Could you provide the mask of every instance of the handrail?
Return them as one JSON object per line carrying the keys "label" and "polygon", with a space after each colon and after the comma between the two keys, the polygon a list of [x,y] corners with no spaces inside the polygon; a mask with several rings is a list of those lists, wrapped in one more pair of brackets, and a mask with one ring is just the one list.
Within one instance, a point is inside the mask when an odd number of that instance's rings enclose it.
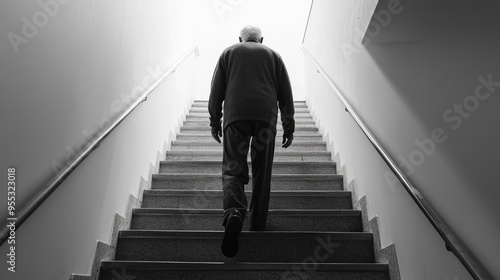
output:
{"label": "handrail", "polygon": [[[67,166],[49,181],[45,186],[18,214],[16,222],[16,231],[38,207],[42,204],[83,161],[95,150],[106,137],[110,135],[113,130],[137,107],[143,102],[147,100],[147,98],[163,80],[175,72],[176,68],[194,51],[198,57],[199,54],[197,45],[186,53],[172,66],[139,97],[130,105],[111,123],[99,134],[92,139],[81,154],[70,162]],[[10,231],[5,225],[1,231],[0,240],[0,246],[8,239]]]}
{"label": "handrail", "polygon": [[311,0],[311,3],[309,11],[308,16],[306,23],[302,40],[302,45],[304,45],[305,40],[308,28],[311,15],[314,4],[314,0]]}
{"label": "handrail", "polygon": [[430,204],[426,198],[415,188],[411,182],[396,164],[389,154],[382,146],[373,134],[340,91],[309,52],[302,46],[301,48],[305,55],[310,59],[317,69],[317,70],[326,80],[344,106],[346,110],[352,117],[356,123],[395,175],[423,213],[445,242],[446,249],[453,252],[462,263],[474,279],[478,280],[483,279],[494,279],[487,270],[467,247],[446,223]]}

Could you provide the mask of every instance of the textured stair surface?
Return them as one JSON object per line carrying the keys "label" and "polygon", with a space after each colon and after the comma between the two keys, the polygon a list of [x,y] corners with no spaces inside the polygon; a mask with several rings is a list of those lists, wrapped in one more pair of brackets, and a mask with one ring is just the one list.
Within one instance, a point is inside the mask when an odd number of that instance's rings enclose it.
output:
{"label": "textured stair surface", "polygon": [[[219,250],[223,235],[221,178],[222,168],[222,144],[217,143],[211,138],[208,118],[207,101],[195,101],[165,159],[160,162],[159,172],[152,176],[151,189],[143,192],[141,208],[133,209],[130,229],[119,232],[115,260],[102,262],[99,274],[100,280],[127,279],[145,280],[176,279],[240,279],[298,279],[389,280],[388,265],[375,263],[373,235],[363,231],[361,212],[353,209],[351,192],[345,191],[343,175],[337,175],[337,167],[310,114],[304,101],[295,101],[296,130],[293,144],[287,149],[281,148],[283,130],[278,119],[269,211],[266,232],[250,232],[247,219],[240,237],[240,252],[233,258],[225,258]],[[251,155],[248,155],[249,183],[246,187],[247,199],[251,200]]]}
{"label": "textured stair surface", "polygon": [[120,279],[115,277],[118,275],[125,276],[121,279],[137,279],[139,278],[124,278],[140,274],[140,280],[183,280],[187,279],[198,280],[223,280],[246,279],[258,280],[275,279],[298,279],[333,280],[388,280],[388,270],[387,266],[383,264],[317,264],[311,265],[300,263],[285,264],[277,263],[234,263],[212,262],[206,263],[200,262],[196,263],[188,262],[131,262],[123,261],[109,262],[102,263],[101,275],[102,279]]}
{"label": "textured stair surface", "polygon": [[[331,189],[334,190],[342,190],[343,177],[341,175],[329,174],[272,174],[271,188],[274,190],[296,190],[300,189],[323,190]],[[218,174],[193,174],[157,174],[153,176],[152,189],[205,189],[210,190],[221,189],[221,184],[222,176]],[[252,176],[250,175],[249,185],[252,185]]]}
{"label": "textured stair surface", "polygon": [[[352,209],[351,193],[344,191],[272,191],[269,205],[270,209]],[[148,208],[181,208],[204,209],[222,209],[222,191],[202,190],[145,190],[143,198],[142,206]],[[247,198],[250,199],[250,192],[246,191]]]}
{"label": "textured stair surface", "polygon": [[[325,257],[317,262],[356,263],[374,262],[374,257],[372,237],[371,233],[307,232],[269,232],[244,232],[240,234],[240,251],[245,252],[234,257],[231,261],[244,262],[299,262],[306,258],[315,247],[321,246],[325,252]],[[223,261],[227,259],[220,252],[220,242],[224,233],[220,231],[139,231],[129,230],[120,232],[116,255],[116,260],[165,261],[189,261],[198,262]]]}
{"label": "textured stair surface", "polygon": [[[275,161],[273,164],[273,174],[336,174],[336,167],[335,163],[326,161],[318,162],[313,161],[309,162],[295,161]],[[191,161],[170,160],[160,162],[160,173],[165,174],[173,174],[180,173],[180,174],[191,173],[194,169],[199,174],[220,174],[222,169],[220,161]],[[251,166],[249,163],[249,168],[251,172]]]}
{"label": "textured stair surface", "polygon": [[[311,210],[307,209],[305,210],[270,210],[268,217],[266,231],[312,231],[335,232],[362,232],[361,216],[361,212],[357,210]],[[157,208],[142,208],[133,210],[133,216],[131,229],[144,230],[220,230],[221,224],[221,211],[218,209],[201,209]],[[250,225],[244,224],[244,231]]]}

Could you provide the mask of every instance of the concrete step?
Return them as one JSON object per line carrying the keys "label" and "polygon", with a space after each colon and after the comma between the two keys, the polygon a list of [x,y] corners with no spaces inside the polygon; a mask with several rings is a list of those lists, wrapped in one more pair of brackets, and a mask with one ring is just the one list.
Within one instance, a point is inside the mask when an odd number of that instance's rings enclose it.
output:
{"label": "concrete step", "polygon": [[[200,106],[207,107],[208,107],[208,100],[195,100],[192,105],[194,107]],[[306,101],[302,100],[295,100],[294,103],[294,107],[306,106]]]}
{"label": "concrete step", "polygon": [[[198,122],[202,122],[204,126],[205,125],[208,123],[209,123],[209,118],[201,117],[193,117],[188,115],[186,118],[186,121]],[[313,118],[311,117],[303,117],[299,118],[296,118],[295,120],[296,124],[303,123],[315,123]],[[278,125],[281,125],[281,121],[280,118],[277,122]]]}
{"label": "concrete step", "polygon": [[[336,174],[336,166],[335,162],[302,162],[280,161],[275,161],[273,164],[273,174]],[[172,161],[162,161],[160,164],[159,172],[168,174],[183,173],[190,173],[194,171],[204,174],[214,174],[221,173],[222,165],[222,161]],[[249,161],[248,165],[250,169],[250,175],[251,173],[251,165]]]}
{"label": "concrete step", "polygon": [[[189,116],[199,118],[209,118],[210,116],[208,112],[192,112],[187,115]],[[306,112],[297,112],[294,114],[294,118],[310,118],[311,116],[311,115],[308,111]],[[278,113],[277,118],[278,121],[281,120],[281,114]]]}
{"label": "concrete step", "polygon": [[319,264],[303,263],[245,263],[211,262],[143,262],[121,261],[103,261],[100,268],[99,277],[100,280],[134,279],[139,280],[187,280],[230,280],[237,279],[246,280],[279,279],[302,279],[329,280],[333,279],[352,280],[368,279],[373,280],[389,280],[388,264],[364,263],[359,264],[353,263],[348,263],[344,264],[338,263]]}
{"label": "concrete step", "polygon": [[[222,191],[204,190],[173,190],[158,189],[154,190],[144,190],[143,197],[142,208],[169,208],[192,209],[220,209],[223,207],[222,200],[223,195]],[[351,192],[345,191],[272,191],[270,199],[269,209],[352,209]],[[249,202],[252,194],[247,191],[247,198]]]}
{"label": "concrete step", "polygon": [[[334,174],[273,174],[271,181],[271,190],[343,190],[343,176]],[[222,173],[214,174],[184,173],[186,174],[152,174],[152,189],[188,190],[218,190],[222,189]],[[251,189],[252,183],[252,177],[250,174],[250,180],[247,186]]]}
{"label": "concrete step", "polygon": [[[207,126],[200,129],[188,127],[184,128],[185,127],[181,127],[180,131],[180,135],[185,135],[194,136],[198,135],[209,136],[211,137],[211,130],[209,126],[207,124]],[[299,128],[294,133],[294,137],[299,136],[321,136],[318,130],[310,129],[306,130]],[[282,129],[278,127],[276,138],[282,139],[283,131]]]}
{"label": "concrete step", "polygon": [[[363,232],[362,224],[361,212],[357,210],[271,210],[268,215],[266,231],[317,231],[340,232]],[[185,209],[138,208],[133,210],[131,229],[136,230],[223,230],[222,221],[223,214],[223,209],[205,209],[201,210]],[[249,230],[249,224],[247,218],[242,230]]]}
{"label": "concrete step", "polygon": [[[207,124],[206,126],[182,126],[180,130],[181,132],[186,131],[205,131],[209,132],[211,131],[211,127]],[[295,128],[295,132],[301,131],[302,132],[307,132],[311,133],[314,132],[319,133],[319,131],[317,127],[313,126],[305,126],[307,127],[300,126],[296,126]],[[281,135],[283,131],[282,127],[278,125],[277,128],[277,133]]]}
{"label": "concrete step", "polygon": [[[223,151],[223,144],[217,142],[213,140],[214,141],[205,142],[183,141],[173,141],[171,148],[171,151],[190,151],[188,150],[208,151],[212,150],[217,151]],[[285,150],[292,151],[327,151],[326,143],[322,142],[301,142],[295,141]],[[282,149],[282,141],[276,142],[275,140],[275,150]]]}
{"label": "concrete step", "polygon": [[[287,149],[280,148],[275,150],[274,161],[302,161],[306,162],[313,161],[331,161],[331,153],[327,151],[312,152],[304,151],[296,152],[298,151],[290,151]],[[217,160],[222,162],[222,151],[167,151],[166,156],[166,160]],[[250,160],[250,155],[248,157]]]}
{"label": "concrete step", "polygon": [[[191,106],[190,112],[208,112],[208,107],[202,106],[193,106],[192,108]],[[293,108],[295,109],[295,113],[300,112],[309,112],[308,108],[304,106],[300,106],[300,107]],[[279,110],[278,111],[279,113]]]}
{"label": "concrete step", "polygon": [[[185,122],[184,122],[183,126],[186,127],[192,127],[192,126],[196,127],[200,127],[209,126],[210,122],[209,123],[208,119],[204,121],[195,121],[189,120]],[[296,128],[301,127],[316,127],[315,123],[310,121],[300,121],[302,122],[297,122],[295,125]],[[281,126],[278,122],[278,130],[280,126]]]}
{"label": "concrete step", "polygon": [[[206,116],[202,116],[202,117],[194,115],[187,115],[186,117],[186,121],[190,121],[205,122],[205,123],[209,122],[209,118]],[[310,115],[308,116],[294,116],[295,122],[297,123],[310,122],[314,122],[314,119]],[[277,123],[280,127],[281,125],[281,120],[279,117],[277,120]]]}
{"label": "concrete step", "polygon": [[[239,262],[301,262],[306,258],[312,256],[318,247],[323,256],[317,263],[374,263],[373,237],[371,233],[351,232],[347,233],[331,232],[251,232],[245,231],[240,234],[240,252],[230,261]],[[119,233],[115,259],[120,260],[155,261],[213,262],[228,260],[222,254],[220,249],[223,231],[162,231],[126,230]]]}
{"label": "concrete step", "polygon": [[[198,141],[215,142],[208,131],[205,135],[192,135],[184,133],[178,134],[176,140],[183,141]],[[313,134],[309,135],[294,135],[294,142],[309,141],[314,142],[323,141],[321,135],[317,134]],[[282,134],[277,134],[276,137],[276,141],[282,141]]]}

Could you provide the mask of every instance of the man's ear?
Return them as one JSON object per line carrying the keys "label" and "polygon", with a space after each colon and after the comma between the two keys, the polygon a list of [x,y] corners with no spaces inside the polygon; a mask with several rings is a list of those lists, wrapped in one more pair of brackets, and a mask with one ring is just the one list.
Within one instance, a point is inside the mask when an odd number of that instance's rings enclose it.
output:
{"label": "man's ear", "polygon": [[261,45],[263,43],[263,39],[265,38],[261,37],[260,41]]}
{"label": "man's ear", "polygon": [[242,38],[240,36],[239,38],[239,42],[241,43],[242,42]]}

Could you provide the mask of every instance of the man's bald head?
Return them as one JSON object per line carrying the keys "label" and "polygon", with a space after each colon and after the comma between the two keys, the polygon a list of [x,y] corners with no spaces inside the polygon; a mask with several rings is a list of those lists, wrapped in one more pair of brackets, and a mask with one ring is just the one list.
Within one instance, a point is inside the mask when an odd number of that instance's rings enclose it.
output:
{"label": "man's bald head", "polygon": [[255,26],[251,26],[249,25],[242,28],[240,34],[240,42],[252,41],[256,41],[262,43],[263,39],[262,32],[260,28]]}

